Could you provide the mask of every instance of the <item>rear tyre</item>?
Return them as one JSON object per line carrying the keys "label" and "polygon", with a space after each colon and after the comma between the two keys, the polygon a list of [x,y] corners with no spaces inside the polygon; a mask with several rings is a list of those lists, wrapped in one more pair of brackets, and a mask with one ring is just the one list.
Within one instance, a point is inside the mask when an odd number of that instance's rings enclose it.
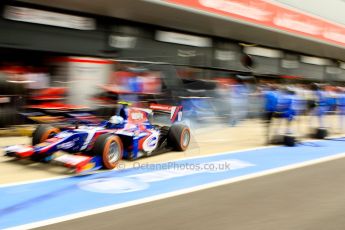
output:
{"label": "rear tyre", "polygon": [[170,146],[174,148],[174,150],[181,151],[185,151],[188,147],[190,142],[190,138],[191,134],[190,135],[190,130],[188,127],[188,126],[180,124],[175,124],[171,126],[168,133],[168,142]]}
{"label": "rear tyre", "polygon": [[39,124],[33,133],[32,136],[32,145],[36,145],[52,137],[61,131],[59,129],[49,125],[45,124]]}
{"label": "rear tyre", "polygon": [[94,154],[102,157],[102,159],[103,167],[107,169],[114,169],[122,158],[123,152],[123,145],[121,140],[119,136],[110,134],[101,134],[97,139],[94,146],[93,150]]}

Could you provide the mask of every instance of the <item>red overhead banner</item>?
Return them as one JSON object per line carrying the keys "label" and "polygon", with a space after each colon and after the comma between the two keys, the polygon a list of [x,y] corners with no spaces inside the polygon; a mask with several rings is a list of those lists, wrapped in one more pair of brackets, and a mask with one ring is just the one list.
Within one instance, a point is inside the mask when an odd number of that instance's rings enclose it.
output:
{"label": "red overhead banner", "polygon": [[300,35],[340,45],[345,45],[345,26],[332,23],[317,17],[302,13],[302,12],[284,7],[267,0],[164,0],[167,2],[176,4],[218,15],[244,21],[288,32],[292,34]]}

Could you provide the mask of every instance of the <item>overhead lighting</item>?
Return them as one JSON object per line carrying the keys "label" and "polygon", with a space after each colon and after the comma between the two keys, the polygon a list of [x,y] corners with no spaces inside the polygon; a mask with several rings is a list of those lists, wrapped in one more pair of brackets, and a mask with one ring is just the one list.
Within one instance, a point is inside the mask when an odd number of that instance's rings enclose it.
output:
{"label": "overhead lighting", "polygon": [[5,80],[10,83],[24,84],[29,83],[33,83],[37,81],[25,80]]}
{"label": "overhead lighting", "polygon": [[299,67],[299,62],[296,60],[292,60],[282,59],[281,61],[281,65],[283,68],[290,69],[294,69]]}
{"label": "overhead lighting", "polygon": [[10,20],[25,22],[53,26],[82,30],[96,30],[96,23],[95,19],[91,18],[78,16],[74,15],[59,13],[51,11],[40,10],[32,8],[22,7],[7,5],[5,8],[3,17]]}
{"label": "overhead lighting", "polygon": [[210,38],[192,35],[174,32],[162,31],[156,31],[156,35],[155,36],[156,40],[163,42],[173,43],[178,44],[191,46],[200,47],[212,47],[212,41]]}
{"label": "overhead lighting", "polygon": [[136,37],[128,36],[123,36],[111,35],[109,38],[109,45],[116,48],[120,48],[124,49],[135,48],[137,42],[137,38]]}
{"label": "overhead lighting", "polygon": [[324,66],[325,65],[332,65],[332,61],[329,59],[322,58],[310,56],[306,56],[302,55],[300,57],[301,62],[309,64],[318,65]]}
{"label": "overhead lighting", "polygon": [[339,68],[334,66],[327,66],[326,69],[326,73],[331,74],[341,74],[342,72],[343,71]]}
{"label": "overhead lighting", "polygon": [[283,57],[283,52],[279,50],[272,49],[260,47],[244,47],[243,52],[249,55],[259,56],[273,58],[279,58]]}
{"label": "overhead lighting", "polygon": [[10,97],[0,97],[0,103],[9,103],[10,101]]}
{"label": "overhead lighting", "polygon": [[243,43],[239,43],[240,46],[246,47],[250,47],[257,46],[257,44],[251,44]]}
{"label": "overhead lighting", "polygon": [[228,61],[235,60],[236,56],[236,53],[234,51],[226,50],[216,50],[215,53],[215,59],[217,60],[224,61]]}
{"label": "overhead lighting", "polygon": [[345,69],[345,62],[339,62],[339,67],[343,69]]}

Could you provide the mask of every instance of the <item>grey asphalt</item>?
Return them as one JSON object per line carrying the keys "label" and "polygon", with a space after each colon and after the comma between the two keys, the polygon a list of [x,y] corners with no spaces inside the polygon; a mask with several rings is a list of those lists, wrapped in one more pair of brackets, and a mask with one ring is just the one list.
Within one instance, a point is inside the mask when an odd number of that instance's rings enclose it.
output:
{"label": "grey asphalt", "polygon": [[130,229],[147,230],[164,229],[179,230],[183,229],[214,230],[232,229],[237,230],[277,230],[294,229],[313,230],[345,230],[345,158],[337,160],[256,178],[170,198],[108,212],[94,215],[60,223],[43,227],[41,229],[59,230],[64,229],[82,230],[95,229],[103,230],[118,229],[125,230]]}

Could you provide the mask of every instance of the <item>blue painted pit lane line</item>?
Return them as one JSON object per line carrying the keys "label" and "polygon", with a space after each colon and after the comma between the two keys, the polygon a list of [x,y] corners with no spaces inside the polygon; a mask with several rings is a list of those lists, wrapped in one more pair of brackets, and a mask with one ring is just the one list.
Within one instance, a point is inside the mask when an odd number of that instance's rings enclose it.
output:
{"label": "blue painted pit lane line", "polygon": [[39,182],[25,184],[0,187],[0,229],[24,225],[28,228],[33,226],[27,224],[70,215],[100,208],[125,204],[128,202],[144,200],[153,197],[198,187],[267,171],[314,160],[343,154],[345,150],[345,141],[319,141],[316,145],[303,145],[296,147],[273,147],[200,157],[152,165],[144,165],[129,169],[109,171],[90,175],[70,177]]}

